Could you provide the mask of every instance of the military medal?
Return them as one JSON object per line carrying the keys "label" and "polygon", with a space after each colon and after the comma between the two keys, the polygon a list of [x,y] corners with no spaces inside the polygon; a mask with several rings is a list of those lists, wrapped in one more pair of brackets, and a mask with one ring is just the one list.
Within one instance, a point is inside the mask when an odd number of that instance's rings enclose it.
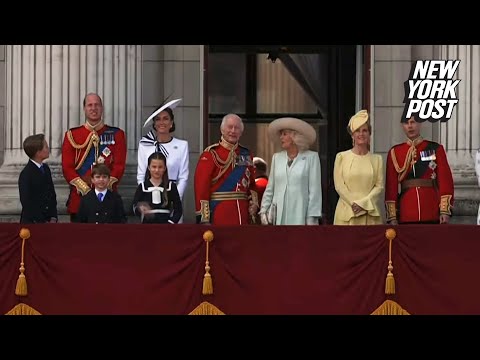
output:
{"label": "military medal", "polygon": [[97,159],[97,163],[101,164],[105,162],[105,158],[102,156],[101,156]]}
{"label": "military medal", "polygon": [[102,154],[106,157],[107,157],[111,154],[111,150],[107,147],[103,149]]}
{"label": "military medal", "polygon": [[432,150],[425,150],[420,152],[422,162],[423,161],[429,161],[436,160],[436,156],[434,151]]}

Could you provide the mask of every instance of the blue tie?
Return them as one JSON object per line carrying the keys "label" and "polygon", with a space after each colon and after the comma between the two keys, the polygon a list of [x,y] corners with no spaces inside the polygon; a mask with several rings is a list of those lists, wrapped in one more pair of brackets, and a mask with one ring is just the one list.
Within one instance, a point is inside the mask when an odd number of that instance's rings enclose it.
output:
{"label": "blue tie", "polygon": [[97,196],[99,201],[102,202],[103,196],[105,194],[101,193],[97,193],[99,194]]}
{"label": "blue tie", "polygon": [[41,164],[40,169],[40,171],[43,173],[41,174],[45,174],[45,169],[43,164]]}

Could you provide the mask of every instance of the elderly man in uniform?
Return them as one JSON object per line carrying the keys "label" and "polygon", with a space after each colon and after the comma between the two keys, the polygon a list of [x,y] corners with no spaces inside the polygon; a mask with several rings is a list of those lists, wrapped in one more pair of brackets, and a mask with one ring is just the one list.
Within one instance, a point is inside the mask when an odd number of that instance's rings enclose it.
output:
{"label": "elderly man in uniform", "polygon": [[[412,117],[407,121],[402,119],[403,130],[408,138],[406,142],[393,146],[388,153],[386,166],[385,199],[387,222],[393,225],[411,223],[432,223],[441,224],[448,223],[452,214],[454,195],[453,178],[444,148],[441,144],[423,139],[420,134],[421,124]],[[400,184],[401,191],[399,195],[398,189]]]}
{"label": "elderly man in uniform", "polygon": [[220,128],[222,136],[220,142],[207,147],[201,155],[196,167],[194,179],[196,222],[202,224],[227,225],[240,225],[252,223],[258,208],[258,198],[255,185],[255,171],[252,153],[238,143],[244,129],[244,125],[241,118],[235,114],[227,114],[223,119]]}
{"label": "elderly man in uniform", "polygon": [[109,167],[111,173],[108,189],[116,191],[125,170],[126,160],[126,141],[124,131],[119,128],[106,125],[103,120],[103,104],[100,96],[94,93],[88,93],[85,98],[83,104],[86,120],[83,125],[68,130],[65,134],[62,147],[62,164],[63,174],[70,186],[70,192],[67,204],[67,210],[73,223],[79,208],[81,197],[85,195],[92,190],[91,173],[92,166],[98,163],[103,163]]}

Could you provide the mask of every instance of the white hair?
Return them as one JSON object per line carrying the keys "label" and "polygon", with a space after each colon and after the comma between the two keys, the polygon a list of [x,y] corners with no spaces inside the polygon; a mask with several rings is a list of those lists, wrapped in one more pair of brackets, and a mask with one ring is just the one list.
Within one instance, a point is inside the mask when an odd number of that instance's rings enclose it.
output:
{"label": "white hair", "polygon": [[223,130],[226,123],[228,119],[232,118],[236,118],[239,120],[240,124],[241,131],[243,132],[244,128],[243,120],[238,115],[231,113],[226,115],[225,115],[222,120],[220,127],[221,130]]}

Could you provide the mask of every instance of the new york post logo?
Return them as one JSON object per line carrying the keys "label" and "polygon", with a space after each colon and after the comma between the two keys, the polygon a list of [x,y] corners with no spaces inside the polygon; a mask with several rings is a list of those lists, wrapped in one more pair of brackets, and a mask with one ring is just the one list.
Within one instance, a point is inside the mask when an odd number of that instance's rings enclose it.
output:
{"label": "new york post logo", "polygon": [[455,105],[459,102],[455,90],[461,80],[453,80],[456,71],[461,60],[420,60],[412,65],[409,78],[404,84],[405,90],[405,96],[404,100],[405,106],[402,118],[402,122],[407,122],[413,115],[417,122],[423,122],[427,120],[431,122],[446,122],[451,118]]}

